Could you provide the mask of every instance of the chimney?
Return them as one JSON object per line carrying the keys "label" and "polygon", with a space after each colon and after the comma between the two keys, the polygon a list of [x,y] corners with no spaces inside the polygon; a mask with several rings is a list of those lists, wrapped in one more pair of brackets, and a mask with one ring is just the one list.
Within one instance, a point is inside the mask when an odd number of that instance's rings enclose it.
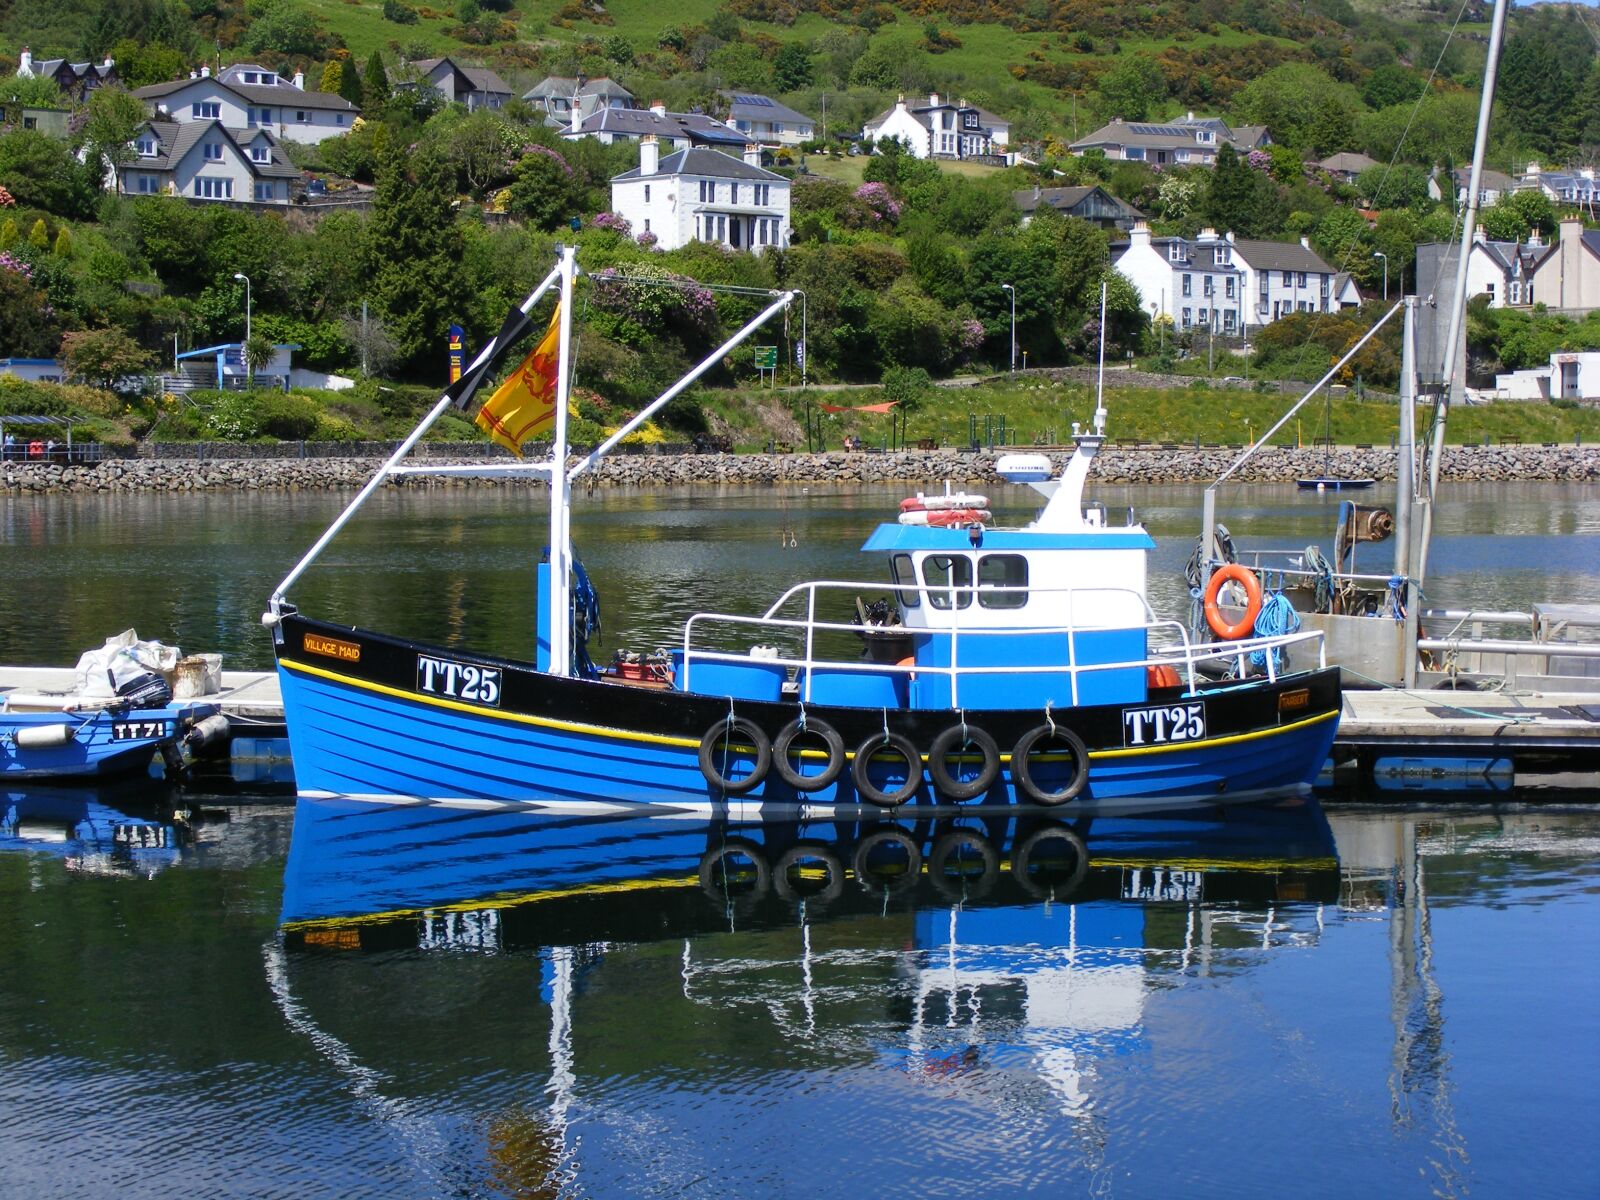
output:
{"label": "chimney", "polygon": [[209,65],[204,65],[200,71],[200,78],[207,79],[211,77],[211,71]]}
{"label": "chimney", "polygon": [[1304,235],[1302,235],[1299,240],[1301,246],[1309,251],[1311,248],[1308,237]]}
{"label": "chimney", "polygon": [[1214,242],[1218,240],[1218,234],[1214,227],[1203,227],[1196,240],[1203,242]]}
{"label": "chimney", "polygon": [[1486,231],[1484,226],[1480,224],[1476,226],[1474,233],[1474,242],[1480,244],[1486,243]]}
{"label": "chimney", "polygon": [[743,159],[747,165],[757,168],[761,168],[761,148],[759,144],[747,143],[744,148]]}
{"label": "chimney", "polygon": [[930,107],[938,107],[940,103],[940,98],[938,92],[930,92],[929,99]]}
{"label": "chimney", "polygon": [[1527,165],[1526,176],[1537,179],[1541,173],[1541,164],[1536,161],[1532,161]]}
{"label": "chimney", "polygon": [[1565,245],[1576,245],[1581,238],[1584,228],[1582,219],[1577,217],[1569,217],[1561,220],[1558,229],[1558,241]]}
{"label": "chimney", "polygon": [[189,78],[193,80],[198,78],[198,72],[192,69],[189,73]]}
{"label": "chimney", "polygon": [[652,176],[658,173],[659,167],[660,147],[658,138],[653,134],[648,134],[640,139],[640,164],[639,168],[641,176]]}
{"label": "chimney", "polygon": [[1189,110],[1186,115],[1186,120],[1192,123],[1195,119],[1195,114],[1193,110]]}
{"label": "chimney", "polygon": [[1231,246],[1235,241],[1235,232],[1230,229],[1225,235],[1225,239]]}
{"label": "chimney", "polygon": [[657,99],[650,102],[649,111],[653,114],[659,117],[664,117],[666,114],[666,109],[663,101]]}
{"label": "chimney", "polygon": [[897,102],[896,106],[898,110],[904,111],[907,103],[904,94],[899,94],[897,98]]}
{"label": "chimney", "polygon": [[295,89],[303,91],[305,79],[303,71],[297,70],[292,79],[292,85]]}
{"label": "chimney", "polygon": [[17,73],[21,77],[32,77],[32,58],[30,47],[25,46],[21,49]]}
{"label": "chimney", "polygon": [[102,64],[103,68],[109,70],[115,66],[115,61],[111,56],[107,55],[104,59]]}
{"label": "chimney", "polygon": [[1130,249],[1147,248],[1151,245],[1151,232],[1149,224],[1144,221],[1136,221],[1130,231]]}
{"label": "chimney", "polygon": [[1536,227],[1530,231],[1527,241],[1528,247],[1542,248],[1543,244],[1541,235]]}

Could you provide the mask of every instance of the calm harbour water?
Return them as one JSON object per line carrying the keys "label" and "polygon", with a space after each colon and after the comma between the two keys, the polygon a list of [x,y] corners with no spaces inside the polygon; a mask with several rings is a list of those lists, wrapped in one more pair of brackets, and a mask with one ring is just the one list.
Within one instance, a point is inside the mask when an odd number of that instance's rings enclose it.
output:
{"label": "calm harbour water", "polygon": [[[241,807],[132,785],[108,793],[64,788],[0,794],[0,1196],[375,1196],[1198,1195],[1562,1196],[1600,1194],[1592,1093],[1600,1062],[1600,813],[1511,794],[1498,806],[1386,809],[1346,801],[1056,819],[977,811],[904,822],[719,825],[698,819],[600,819],[326,804]],[[0,500],[0,662],[62,663],[126,625],[243,667],[269,662],[257,616],[269,590],[338,508],[335,496],[283,495]],[[797,577],[870,578],[852,552],[902,490],[743,490],[597,495],[577,509],[575,535],[607,607],[606,651],[666,643],[689,610],[761,608]],[[525,653],[544,509],[532,492],[384,494],[295,593],[308,611],[456,643]],[[1441,518],[1434,603],[1522,606],[1540,598],[1600,600],[1600,498],[1591,486],[1455,488]],[[1156,609],[1185,603],[1178,575],[1194,534],[1197,488],[1102,492],[1108,506],[1136,505],[1162,545],[1151,565]],[[1225,517],[1243,545],[1327,545],[1335,502],[1273,487]],[[995,507],[1021,516],[1028,493],[1007,491]]]}

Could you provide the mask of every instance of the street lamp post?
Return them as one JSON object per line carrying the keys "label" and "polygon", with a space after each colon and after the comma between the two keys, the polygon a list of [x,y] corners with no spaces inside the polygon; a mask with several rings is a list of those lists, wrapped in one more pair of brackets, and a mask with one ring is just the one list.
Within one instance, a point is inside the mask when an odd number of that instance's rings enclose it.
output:
{"label": "street lamp post", "polygon": [[1371,256],[1383,259],[1383,300],[1387,304],[1388,294],[1388,275],[1387,256],[1385,252],[1377,251]]}
{"label": "street lamp post", "polygon": [[1010,356],[1010,369],[1013,375],[1016,371],[1017,354],[1016,333],[1016,292],[1014,286],[1009,283],[1002,283],[1002,288],[1010,293],[1011,311]]}
{"label": "street lamp post", "polygon": [[235,273],[233,278],[244,282],[246,290],[246,332],[241,356],[247,369],[247,380],[253,384],[253,369],[249,360],[249,345],[252,336],[251,321],[251,287],[249,277],[242,273]]}

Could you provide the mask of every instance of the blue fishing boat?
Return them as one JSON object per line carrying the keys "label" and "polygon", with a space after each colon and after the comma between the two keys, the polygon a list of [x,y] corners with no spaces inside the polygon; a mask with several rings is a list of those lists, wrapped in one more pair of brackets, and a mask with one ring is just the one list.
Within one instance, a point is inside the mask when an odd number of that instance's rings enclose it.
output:
{"label": "blue fishing boat", "polygon": [[143,708],[120,707],[70,712],[16,712],[0,709],[0,779],[29,781],[110,776],[144,771],[158,753],[180,753],[183,739],[194,736],[197,725],[216,712],[214,706],[185,703]]}
{"label": "blue fishing boat", "polygon": [[[274,592],[264,620],[273,637],[299,795],[314,798],[546,805],[867,805],[1112,802],[1255,796],[1308,787],[1327,758],[1340,712],[1340,686],[1315,633],[1200,643],[1149,608],[1145,562],[1155,543],[1131,512],[1117,524],[1084,494],[1092,465],[1106,438],[1103,405],[1087,430],[1074,426],[1075,451],[1059,473],[1044,455],[1010,455],[997,465],[1002,478],[1041,493],[1045,505],[1032,522],[1003,529],[963,498],[961,523],[934,523],[926,496],[868,534],[862,550],[880,563],[876,582],[808,581],[790,588],[761,613],[686,613],[681,639],[666,659],[602,672],[586,651],[597,605],[570,544],[571,487],[614,446],[797,297],[779,292],[765,311],[590,454],[569,465],[566,438],[574,252],[566,249],[558,265]],[[382,481],[412,473],[499,474],[538,471],[551,481],[550,552],[538,567],[537,654],[531,662],[451,649],[313,618],[290,602],[290,588]],[[563,297],[542,347],[559,344],[551,456],[543,462],[440,467],[403,461],[429,424],[470,395],[508,343],[532,324],[529,312],[557,284]]]}

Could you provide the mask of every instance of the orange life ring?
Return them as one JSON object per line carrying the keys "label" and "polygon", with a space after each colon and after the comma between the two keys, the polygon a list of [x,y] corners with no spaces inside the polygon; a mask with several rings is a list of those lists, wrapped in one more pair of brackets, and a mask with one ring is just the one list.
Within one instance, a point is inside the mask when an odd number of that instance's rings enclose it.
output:
{"label": "orange life ring", "polygon": [[[1204,599],[1204,614],[1208,626],[1219,639],[1236,640],[1245,637],[1252,631],[1262,606],[1262,588],[1254,573],[1240,564],[1235,563],[1226,565],[1212,574]],[[1220,611],[1218,600],[1222,587],[1229,582],[1237,583],[1245,589],[1247,600],[1245,612],[1240,621],[1230,624],[1224,619]]]}
{"label": "orange life ring", "polygon": [[1147,686],[1152,689],[1176,687],[1181,686],[1182,680],[1179,674],[1173,666],[1165,664],[1152,664],[1147,667]]}

